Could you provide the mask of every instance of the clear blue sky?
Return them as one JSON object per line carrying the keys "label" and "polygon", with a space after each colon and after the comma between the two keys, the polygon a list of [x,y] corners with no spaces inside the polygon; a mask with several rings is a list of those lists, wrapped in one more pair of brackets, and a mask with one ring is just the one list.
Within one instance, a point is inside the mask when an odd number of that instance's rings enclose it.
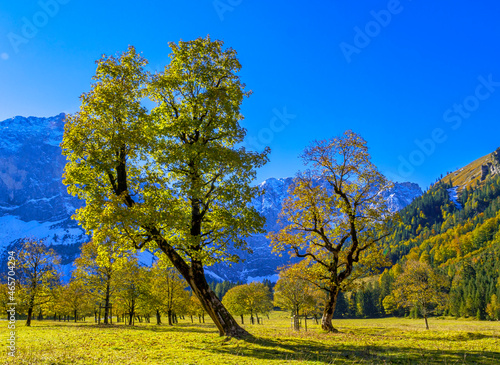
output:
{"label": "clear blue sky", "polygon": [[271,162],[259,171],[258,179],[292,176],[303,167],[297,156],[311,141],[339,135],[346,129],[353,129],[368,141],[373,160],[388,177],[398,181],[413,181],[425,188],[439,176],[499,148],[500,86],[500,3],[492,0],[478,2],[466,1],[308,1],[193,0],[173,1],[18,0],[2,3],[0,10],[0,121],[15,116],[47,116],[78,111],[80,93],[88,91],[95,68],[95,61],[102,54],[117,54],[132,44],[150,60],[150,70],[161,70],[168,61],[168,41],[189,40],[209,34],[237,51],[243,67],[241,78],[254,94],[243,103],[244,124],[255,150],[266,144],[272,148]]}

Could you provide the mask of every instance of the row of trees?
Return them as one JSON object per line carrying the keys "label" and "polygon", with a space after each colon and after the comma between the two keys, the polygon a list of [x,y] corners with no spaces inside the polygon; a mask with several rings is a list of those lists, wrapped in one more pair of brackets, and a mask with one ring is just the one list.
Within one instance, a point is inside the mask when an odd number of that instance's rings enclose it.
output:
{"label": "row of trees", "polygon": [[460,263],[454,270],[449,273],[442,269],[433,269],[425,255],[419,260],[414,259],[408,260],[404,265],[396,264],[390,269],[386,269],[377,279],[361,282],[357,289],[339,296],[339,302],[335,314],[335,318],[369,318],[380,317],[390,314],[398,316],[408,315],[412,317],[425,317],[431,313],[450,316],[474,318],[480,320],[500,320],[500,314],[500,267],[498,261],[498,251],[485,250],[481,255]]}
{"label": "row of trees", "polygon": [[[19,313],[25,313],[27,317],[26,325],[30,326],[34,313],[38,313],[38,317],[50,316],[56,319],[73,317],[75,321],[86,316],[102,317],[104,324],[109,323],[112,307],[114,316],[132,324],[136,317],[148,319],[156,315],[157,323],[161,323],[161,315],[167,315],[169,325],[174,322],[177,315],[201,316],[205,313],[198,299],[186,290],[187,285],[174,268],[165,264],[160,258],[152,267],[141,266],[135,256],[120,250],[110,242],[106,245],[96,245],[93,241],[83,245],[81,255],[75,262],[76,267],[68,284],[63,285],[60,279],[59,260],[53,250],[45,246],[42,241],[26,240],[19,249],[19,255],[17,259],[15,296],[19,305],[17,309]],[[3,284],[1,302],[4,308],[10,301],[7,294],[7,286]],[[99,249],[108,249],[108,255],[98,255]]]}
{"label": "row of trees", "polygon": [[[67,320],[71,317],[75,321],[87,317],[102,318],[104,324],[108,324],[113,315],[132,326],[136,317],[148,321],[155,316],[157,324],[161,324],[161,315],[167,315],[169,325],[174,324],[178,316],[197,316],[204,321],[205,312],[199,300],[188,290],[185,282],[176,271],[162,256],[150,267],[140,265],[136,257],[130,252],[125,251],[111,241],[100,245],[90,242],[83,245],[81,254],[75,261],[75,268],[68,283],[63,285],[60,280],[59,259],[53,250],[40,241],[28,239],[19,248],[19,255],[17,260],[17,283],[15,293],[19,313],[25,313],[27,317],[26,325],[30,327],[33,316],[38,315],[39,320],[45,317]],[[276,287],[275,302],[269,285],[263,283],[233,284],[227,282],[218,284],[221,288],[230,287],[223,296],[222,301],[232,314],[240,316],[243,325],[245,315],[250,315],[250,323],[261,323],[260,315],[266,315],[276,306],[290,310],[289,289],[297,290],[293,277],[284,275]],[[0,292],[2,308],[6,309],[6,304],[10,302],[7,285],[3,284]],[[295,301],[293,314],[298,314],[302,304]],[[98,251],[104,249],[108,252],[100,256]]]}
{"label": "row of trees", "polygon": [[[234,249],[249,250],[245,240],[249,235],[263,233],[264,219],[250,203],[259,190],[252,185],[257,169],[268,161],[269,149],[259,153],[241,148],[246,132],[241,126],[240,106],[244,98],[250,95],[238,76],[241,66],[233,49],[223,49],[222,41],[213,41],[208,37],[186,42],[170,43],[171,61],[162,72],[152,74],[146,70],[147,60],[132,47],[117,57],[103,56],[98,62],[90,92],[82,94],[80,111],[67,117],[62,147],[67,160],[63,178],[69,192],[86,202],[74,215],[92,238],[91,246],[85,247],[74,278],[90,287],[103,284],[97,291],[108,315],[110,298],[117,294],[111,283],[116,277],[129,278],[120,283],[120,293],[126,293],[123,306],[132,317],[140,299],[143,285],[151,278],[166,281],[172,274],[166,263],[173,266],[216,325],[221,335],[241,337],[249,334],[238,325],[224,303],[236,314],[250,310],[250,314],[263,303],[260,299],[241,308],[240,300],[221,300],[210,287],[204,275],[205,267],[214,263],[239,261]],[[396,260],[409,253],[389,243],[421,237],[446,222],[455,209],[450,202],[446,184],[439,185],[411,207],[420,215],[405,216],[402,221],[390,213],[380,192],[392,186],[371,161],[366,141],[354,132],[346,131],[342,136],[312,143],[302,156],[307,169],[296,177],[279,216],[281,230],[269,233],[275,253],[287,252],[303,260],[300,267],[304,304],[293,304],[290,310],[296,314],[322,302],[322,329],[333,332],[332,320],[340,293],[354,290],[362,278],[379,272],[379,268],[391,265],[381,247],[384,241]],[[141,249],[164,253],[156,273],[144,276],[130,255],[131,251]],[[405,291],[394,290],[390,295],[402,302],[413,302]],[[241,299],[242,289],[238,285],[225,294]],[[290,288],[280,283],[277,298]],[[154,106],[149,110],[143,105],[146,97]],[[486,193],[495,197],[500,190],[493,188]],[[169,300],[169,291],[162,291],[162,300]],[[94,263],[102,264],[103,270],[95,270]],[[258,298],[256,287],[247,286]],[[323,301],[312,300],[323,296]]]}
{"label": "row of trees", "polygon": [[[83,317],[101,317],[106,324],[112,315],[109,311],[113,307],[113,314],[119,320],[133,324],[135,318],[148,321],[156,315],[156,322],[160,325],[162,314],[167,316],[169,325],[174,324],[179,316],[197,316],[204,321],[205,312],[199,301],[186,288],[185,282],[169,264],[160,258],[152,267],[141,266],[134,255],[116,251],[116,246],[108,245],[110,260],[100,261],[96,251],[100,247],[92,242],[83,245],[81,256],[76,260],[76,268],[68,284],[60,285],[57,268],[58,260],[53,251],[40,242],[29,240],[23,243],[18,262],[18,272],[20,280],[16,289],[20,311],[26,313],[29,326],[33,315],[48,316],[61,320],[71,317],[76,321]],[[497,277],[492,278],[487,274],[498,269],[498,261],[492,253],[482,256],[480,270],[475,269],[471,266],[464,266],[459,279],[451,283],[446,275],[435,272],[425,259],[408,261],[402,266],[398,264],[381,274],[377,280],[359,280],[355,289],[338,295],[335,318],[378,317],[390,314],[422,316],[428,329],[427,316],[435,312],[452,315],[475,316],[479,319],[500,319],[500,304],[496,288]],[[266,315],[275,307],[289,311],[292,317],[317,317],[321,314],[328,299],[326,293],[318,287],[313,277],[306,277],[306,261],[282,269],[273,291],[264,283],[237,284],[219,283],[219,287],[230,287],[222,298],[222,302],[233,315],[240,317],[243,325],[245,315],[250,316],[250,323],[261,323],[262,315]],[[477,292],[477,283],[488,279],[493,290],[486,295]],[[7,286],[3,285],[1,292],[2,304],[9,303]],[[298,320],[295,325],[298,330]]]}

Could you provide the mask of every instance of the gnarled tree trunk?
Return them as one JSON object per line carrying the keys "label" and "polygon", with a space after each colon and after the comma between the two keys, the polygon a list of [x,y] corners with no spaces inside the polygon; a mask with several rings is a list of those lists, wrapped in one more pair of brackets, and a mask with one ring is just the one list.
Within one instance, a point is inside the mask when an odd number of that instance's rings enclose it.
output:
{"label": "gnarled tree trunk", "polygon": [[338,332],[338,330],[333,327],[332,322],[333,316],[335,309],[339,292],[339,289],[335,289],[331,292],[330,292],[324,309],[323,314],[321,321],[321,326],[323,330],[330,332]]}
{"label": "gnarled tree trunk", "polygon": [[162,250],[169,258],[172,263],[189,284],[193,292],[200,301],[203,307],[218,328],[220,336],[226,336],[239,338],[249,336],[248,332],[242,328],[237,323],[215,294],[210,288],[206,280],[202,263],[196,260],[192,260],[189,266],[180,255],[164,240],[158,240],[157,243]]}

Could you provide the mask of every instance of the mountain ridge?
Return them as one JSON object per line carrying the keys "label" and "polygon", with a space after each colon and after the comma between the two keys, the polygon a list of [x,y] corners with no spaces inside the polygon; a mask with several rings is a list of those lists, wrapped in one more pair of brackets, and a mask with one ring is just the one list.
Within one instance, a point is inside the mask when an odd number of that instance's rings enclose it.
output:
{"label": "mountain ridge", "polygon": [[445,175],[440,181],[448,182],[451,181],[453,185],[457,187],[458,191],[461,192],[464,188],[482,185],[485,180],[490,176],[500,175],[500,146],[496,150],[469,163],[463,167]]}
{"label": "mountain ridge", "polygon": [[[69,195],[65,186],[62,182],[62,175],[66,161],[60,147],[64,130],[65,113],[56,116],[47,118],[28,117],[24,118],[19,116],[0,122],[0,132],[4,137],[0,144],[0,228],[0,247],[5,248],[14,246],[25,237],[43,238],[47,245],[51,245],[57,250],[66,254],[63,264],[70,265],[79,253],[77,249],[68,251],[64,246],[75,248],[89,239],[78,223],[69,217],[84,203]],[[246,281],[255,279],[276,278],[276,268],[287,263],[288,259],[272,254],[269,242],[263,233],[249,238],[248,245],[253,250],[253,254],[237,252],[244,262],[232,265],[222,264],[207,268],[207,275],[216,280]],[[265,231],[280,229],[277,222],[282,203],[288,194],[288,189],[293,182],[293,178],[270,178],[257,185],[265,192],[251,203],[266,219]],[[382,193],[387,200],[392,211],[396,211],[410,203],[413,198],[423,193],[416,183],[395,183],[395,189]]]}

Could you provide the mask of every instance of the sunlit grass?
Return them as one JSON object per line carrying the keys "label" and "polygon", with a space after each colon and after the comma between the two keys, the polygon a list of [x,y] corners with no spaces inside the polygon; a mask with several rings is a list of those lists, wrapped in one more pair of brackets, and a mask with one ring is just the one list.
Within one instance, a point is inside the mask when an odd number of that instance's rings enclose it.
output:
{"label": "sunlit grass", "polygon": [[254,336],[245,340],[228,339],[219,337],[214,325],[208,320],[205,324],[195,323],[185,320],[174,326],[138,323],[132,328],[121,323],[110,326],[98,326],[93,323],[70,323],[35,320],[31,328],[18,323],[17,355],[13,361],[8,362],[5,341],[2,341],[2,360],[9,364],[239,364],[290,364],[294,363],[313,364],[432,364],[436,363],[445,364],[500,364],[500,322],[488,322],[430,319],[430,331],[425,330],[423,320],[398,319],[336,320],[335,325],[341,331],[336,334],[325,333],[312,321],[308,321],[308,331],[295,332],[291,330],[288,314],[283,312],[274,312],[270,319],[264,318],[264,325],[243,325]]}

